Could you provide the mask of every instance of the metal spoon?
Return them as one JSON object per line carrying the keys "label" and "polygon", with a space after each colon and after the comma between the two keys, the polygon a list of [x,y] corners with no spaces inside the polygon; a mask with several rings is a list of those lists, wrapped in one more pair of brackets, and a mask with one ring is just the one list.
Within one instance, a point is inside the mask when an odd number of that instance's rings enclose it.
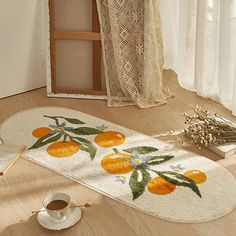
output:
{"label": "metal spoon", "polygon": [[[92,206],[91,205],[90,203],[86,203],[82,205],[73,205],[68,208],[82,207],[88,208]],[[32,211],[32,215],[33,214],[41,212],[47,211],[45,208],[44,210]]]}

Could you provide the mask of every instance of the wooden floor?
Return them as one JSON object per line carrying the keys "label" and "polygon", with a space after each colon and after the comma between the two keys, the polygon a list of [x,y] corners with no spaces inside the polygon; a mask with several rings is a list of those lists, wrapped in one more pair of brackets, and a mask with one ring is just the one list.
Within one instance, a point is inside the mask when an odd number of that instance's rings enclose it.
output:
{"label": "wooden floor", "polygon": [[[230,214],[220,219],[206,223],[196,224],[185,224],[175,223],[156,218],[129,207],[102,195],[66,178],[35,164],[23,159],[19,159],[5,176],[0,177],[0,235],[17,236],[34,236],[60,235],[73,236],[77,235],[86,236],[186,236],[236,236],[236,210]],[[166,72],[167,84],[175,94],[175,97],[169,100],[167,104],[158,107],[147,109],[139,109],[135,106],[118,108],[107,108],[105,101],[80,100],[72,99],[61,99],[47,98],[46,93],[46,89],[41,89],[0,100],[0,122],[11,115],[21,110],[34,107],[51,105],[72,108],[124,126],[152,136],[166,131],[182,129],[184,125],[182,114],[190,109],[190,105],[199,104],[208,109],[213,109],[226,117],[236,122],[236,118],[232,116],[230,112],[222,106],[209,100],[198,97],[195,93],[189,92],[179,87],[173,72]],[[54,191],[62,191],[67,193],[72,196],[73,201],[79,204],[89,200],[97,204],[91,208],[84,211],[82,219],[77,225],[69,229],[58,232],[49,231],[41,227],[38,223],[35,215],[32,216],[31,211],[41,208],[41,202],[45,195]],[[236,158],[232,158],[223,160],[207,151],[203,151],[204,155],[222,164],[236,176]]]}

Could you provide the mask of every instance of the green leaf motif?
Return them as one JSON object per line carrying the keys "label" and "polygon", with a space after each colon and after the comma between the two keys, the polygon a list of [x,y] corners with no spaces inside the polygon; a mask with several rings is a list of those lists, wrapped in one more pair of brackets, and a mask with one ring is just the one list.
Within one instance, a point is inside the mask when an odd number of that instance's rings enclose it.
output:
{"label": "green leaf motif", "polygon": [[[143,169],[139,169],[141,170],[134,169],[134,170],[130,178],[129,185],[131,189],[133,196],[133,200],[137,199],[139,197],[144,193],[146,186],[151,178],[149,173],[145,170]],[[141,181],[138,180],[139,174],[143,175]]]}
{"label": "green leaf motif", "polygon": [[167,181],[177,186],[181,186],[190,188],[191,189],[200,197],[202,197],[197,185],[196,184],[194,181],[187,177],[181,174],[171,171],[155,171],[158,175]]}
{"label": "green leaf motif", "polygon": [[75,139],[83,143],[90,145],[92,145],[92,143],[88,140],[84,138],[78,137],[73,137],[73,139]]}
{"label": "green leaf motif", "polygon": [[53,119],[55,122],[58,127],[60,125],[58,120],[57,117],[53,116],[44,115],[44,117],[51,119]]}
{"label": "green leaf motif", "polygon": [[51,143],[58,141],[62,136],[62,134],[60,133],[58,133],[54,131],[55,132],[50,132],[46,135],[38,139],[29,149],[29,150],[39,148],[48,144]]}
{"label": "green leaf motif", "polygon": [[85,124],[84,122],[78,119],[73,118],[69,118],[61,116],[51,116],[45,115],[43,116],[54,120],[55,120],[56,124],[59,125],[59,121],[58,120],[59,118],[63,119],[72,124]]}
{"label": "green leaf motif", "polygon": [[60,117],[66,120],[68,122],[72,124],[86,124],[80,120],[73,118]]}
{"label": "green leaf motif", "polygon": [[91,160],[93,160],[95,156],[97,151],[96,147],[92,146],[94,145],[88,146],[89,145],[80,144],[81,151],[82,150],[88,153],[89,153]]}
{"label": "green leaf motif", "polygon": [[148,163],[146,164],[153,165],[158,165],[162,163],[166,162],[172,159],[173,158],[175,157],[172,155],[161,155],[159,156],[154,156],[146,162]]}
{"label": "green leaf motif", "polygon": [[74,129],[73,129],[69,131],[77,135],[93,135],[102,133],[104,132],[100,130],[95,128],[85,127],[81,127]]}
{"label": "green leaf motif", "polygon": [[129,153],[136,152],[140,154],[146,154],[151,153],[157,151],[158,151],[158,149],[154,147],[146,146],[139,146],[131,148],[122,150]]}
{"label": "green leaf motif", "polygon": [[89,141],[85,139],[78,137],[73,137],[72,140],[76,142],[79,146],[81,150],[86,152],[89,153],[91,160],[93,160],[96,154],[97,150],[97,148]]}

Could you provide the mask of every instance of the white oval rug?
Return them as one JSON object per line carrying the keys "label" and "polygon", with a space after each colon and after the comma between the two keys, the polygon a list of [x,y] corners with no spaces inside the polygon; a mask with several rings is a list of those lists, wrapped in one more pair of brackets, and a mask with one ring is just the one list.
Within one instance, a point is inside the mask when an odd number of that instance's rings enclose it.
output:
{"label": "white oval rug", "polygon": [[233,210],[236,205],[236,181],[232,174],[220,165],[204,157],[176,148],[166,143],[145,135],[98,118],[73,110],[60,107],[41,107],[20,112],[9,118],[1,125],[0,136],[5,143],[24,145],[28,146],[28,151],[24,154],[25,158],[57,172],[108,196],[135,208],[164,219],[178,222],[189,223],[210,221],[225,215]]}

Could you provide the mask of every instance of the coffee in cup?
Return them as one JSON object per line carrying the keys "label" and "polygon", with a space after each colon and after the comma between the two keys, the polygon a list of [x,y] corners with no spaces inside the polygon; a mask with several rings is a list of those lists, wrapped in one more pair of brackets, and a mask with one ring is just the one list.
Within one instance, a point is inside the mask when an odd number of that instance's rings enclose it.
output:
{"label": "coffee in cup", "polygon": [[64,222],[67,218],[69,207],[71,200],[70,196],[64,193],[55,193],[48,195],[43,201],[43,205],[46,210],[48,214],[52,219],[55,223],[60,223]]}

